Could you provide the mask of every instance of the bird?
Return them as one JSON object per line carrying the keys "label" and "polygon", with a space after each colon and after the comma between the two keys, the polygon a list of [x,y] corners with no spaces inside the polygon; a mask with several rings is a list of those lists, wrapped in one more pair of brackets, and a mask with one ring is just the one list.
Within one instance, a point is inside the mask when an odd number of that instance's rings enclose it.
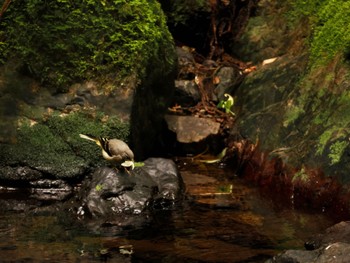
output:
{"label": "bird", "polygon": [[123,166],[128,172],[127,168],[131,168],[132,171],[135,165],[134,162],[134,154],[127,144],[123,141],[118,139],[110,139],[103,137],[96,137],[91,135],[79,134],[81,138],[95,142],[102,150],[102,154],[103,158],[117,166]]}

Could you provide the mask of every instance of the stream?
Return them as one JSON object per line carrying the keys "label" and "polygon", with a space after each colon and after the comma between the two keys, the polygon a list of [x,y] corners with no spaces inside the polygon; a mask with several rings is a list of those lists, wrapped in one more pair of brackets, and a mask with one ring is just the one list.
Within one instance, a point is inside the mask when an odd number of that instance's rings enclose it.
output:
{"label": "stream", "polygon": [[[58,209],[54,212],[43,209],[37,210],[33,209],[26,213],[8,212],[0,214],[0,262],[6,262],[196,262],[262,262],[285,249],[302,249],[305,240],[335,223],[323,214],[316,214],[309,211],[299,211],[279,205],[277,201],[260,193],[258,188],[249,184],[232,173],[231,169],[212,164],[194,163],[189,159],[179,159],[178,165],[186,187],[185,201],[174,210],[157,212],[147,225],[127,228],[117,234],[93,231],[77,219]],[[25,196],[15,195],[3,195],[1,199],[8,198],[25,199]]]}

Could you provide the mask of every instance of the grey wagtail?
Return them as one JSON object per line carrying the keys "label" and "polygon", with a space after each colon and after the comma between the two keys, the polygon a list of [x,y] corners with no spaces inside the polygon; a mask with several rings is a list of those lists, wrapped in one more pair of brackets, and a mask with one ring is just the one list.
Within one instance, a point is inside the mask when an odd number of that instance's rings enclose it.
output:
{"label": "grey wagtail", "polygon": [[121,140],[115,139],[110,139],[102,137],[96,137],[89,135],[79,134],[80,137],[94,142],[101,147],[102,151],[102,156],[108,161],[116,165],[120,165],[126,168],[134,169],[134,155],[132,151],[126,143]]}

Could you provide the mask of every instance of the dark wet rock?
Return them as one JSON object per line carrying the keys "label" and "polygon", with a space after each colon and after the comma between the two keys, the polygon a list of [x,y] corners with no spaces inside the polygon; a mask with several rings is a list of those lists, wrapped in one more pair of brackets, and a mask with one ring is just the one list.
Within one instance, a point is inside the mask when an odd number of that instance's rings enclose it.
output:
{"label": "dark wet rock", "polygon": [[264,263],[303,263],[310,262],[308,263],[314,262],[318,262],[317,259],[318,254],[316,251],[308,252],[310,251],[293,250],[289,250],[285,252],[276,256],[271,259],[268,260]]}
{"label": "dark wet rock", "polygon": [[176,47],[176,52],[178,59],[178,63],[180,67],[185,67],[192,66],[195,64],[195,60],[193,54],[191,53],[191,49],[188,47],[185,46],[181,47]]}
{"label": "dark wet rock", "polygon": [[179,199],[181,193],[184,187],[182,179],[180,175],[174,162],[166,159],[150,158],[145,161],[145,164],[142,168],[152,179],[157,185],[157,191],[153,197],[151,204],[153,208],[160,209],[167,209],[172,208]]}
{"label": "dark wet rock", "polygon": [[333,243],[327,246],[324,246],[316,250],[312,251],[293,250],[289,250],[285,252],[274,257],[265,263],[311,263],[315,262],[320,263],[343,263],[349,261],[350,249],[350,244],[346,243],[336,242],[338,243]]}
{"label": "dark wet rock", "polygon": [[10,166],[4,166],[0,167],[0,177],[2,180],[9,181],[28,181],[41,179],[43,176],[41,172],[35,169],[31,168],[27,166],[12,167]]}
{"label": "dark wet rock", "polygon": [[309,240],[305,242],[305,248],[309,250],[312,250],[320,248],[322,246],[328,245],[332,243],[339,242],[341,242],[350,243],[350,221],[343,221],[329,228],[327,228],[325,232],[309,239]]}
{"label": "dark wet rock", "polygon": [[[106,216],[114,214],[127,213],[136,214],[141,213],[145,206],[148,199],[156,186],[149,178],[144,177],[140,177],[137,173],[132,177],[126,173],[117,172],[115,169],[104,167],[103,168],[99,168],[94,172],[92,180],[88,187],[88,191],[85,200],[88,211],[94,216]],[[137,186],[135,180],[142,180],[142,183]]]}
{"label": "dark wet rock", "polygon": [[[159,158],[152,158],[145,161],[145,165],[134,169],[130,174],[123,171],[118,171],[113,168],[103,167],[96,169],[92,176],[92,180],[82,187],[81,197],[83,205],[87,212],[98,218],[98,217],[109,218],[118,215],[137,215],[149,208],[156,208],[167,209],[171,208],[180,197],[182,188],[181,178],[174,163],[171,160]],[[81,209],[79,214],[85,213]],[[130,218],[126,217],[127,221]]]}
{"label": "dark wet rock", "polygon": [[201,96],[199,92],[198,87],[193,80],[176,80],[175,83],[175,91],[174,98],[176,102],[177,103],[183,106],[188,105],[192,105],[200,100]]}
{"label": "dark wet rock", "polygon": [[224,95],[225,93],[232,94],[234,87],[243,80],[243,75],[241,71],[236,68],[232,67],[223,67],[218,70],[218,71],[216,75],[220,80],[219,84],[217,85],[215,89],[215,93],[217,97],[216,100],[220,101],[225,99]]}
{"label": "dark wet rock", "polygon": [[166,115],[165,117],[169,130],[175,132],[177,136],[177,141],[183,143],[187,143],[198,142],[206,138],[211,135],[215,135],[218,134],[220,127],[220,123],[216,122],[209,118],[200,118],[193,116],[184,116],[170,115]]}
{"label": "dark wet rock", "polygon": [[30,190],[31,196],[29,197],[34,198],[40,200],[48,200],[53,201],[51,200],[61,201],[66,199],[72,194],[73,190],[72,186],[71,186],[66,182],[62,180],[57,180],[43,179],[44,180],[31,181],[30,184]]}
{"label": "dark wet rock", "polygon": [[31,194],[30,197],[38,200],[53,201],[63,201],[70,197],[72,194],[72,188],[68,186],[67,187],[62,189],[60,188],[31,188],[30,190]]}
{"label": "dark wet rock", "polygon": [[315,237],[311,238],[305,242],[305,248],[309,250],[288,250],[282,253],[267,261],[267,263],[283,263],[288,262],[307,263],[312,262],[333,263],[348,262],[350,253],[350,222],[349,221],[345,222],[341,222],[327,229],[324,234],[320,234]]}
{"label": "dark wet rock", "polygon": [[87,106],[96,105],[100,110],[109,115],[113,116],[117,116],[122,119],[129,120],[132,106],[134,91],[136,84],[136,80],[131,80],[131,78],[129,83],[124,83],[123,85],[124,87],[120,89],[114,89],[109,92],[104,92],[99,88],[98,83],[92,82],[92,81],[72,86],[70,93],[76,94],[68,104],[77,104],[83,106]]}
{"label": "dark wet rock", "polygon": [[217,68],[219,66],[217,62],[213,60],[207,59],[203,61],[202,65],[209,68]]}

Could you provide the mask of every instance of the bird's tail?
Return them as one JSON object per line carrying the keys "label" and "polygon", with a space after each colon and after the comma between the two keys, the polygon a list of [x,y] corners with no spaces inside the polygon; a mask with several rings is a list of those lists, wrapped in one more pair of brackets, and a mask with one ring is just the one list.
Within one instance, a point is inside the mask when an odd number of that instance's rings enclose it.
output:
{"label": "bird's tail", "polygon": [[87,140],[94,141],[95,143],[99,142],[99,138],[95,137],[91,135],[79,134],[80,137]]}

